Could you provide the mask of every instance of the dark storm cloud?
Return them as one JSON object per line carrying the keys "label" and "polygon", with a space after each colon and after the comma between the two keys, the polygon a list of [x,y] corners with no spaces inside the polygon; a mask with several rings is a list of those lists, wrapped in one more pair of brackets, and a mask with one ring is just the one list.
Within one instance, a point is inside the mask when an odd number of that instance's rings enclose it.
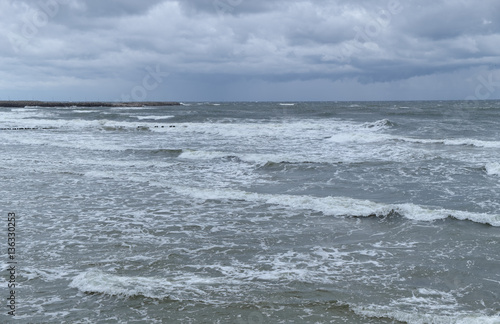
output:
{"label": "dark storm cloud", "polygon": [[[199,87],[198,92],[211,98],[217,85],[221,87],[264,83],[268,84],[316,81],[323,84],[325,89],[339,82],[353,87],[353,97],[361,91],[370,93],[370,84],[379,91],[378,83],[402,82],[415,89],[414,97],[422,97],[430,82],[444,83],[460,74],[462,82],[455,86],[457,95],[469,87],[474,91],[479,73],[492,73],[498,75],[500,31],[500,2],[492,0],[478,2],[442,0],[433,1],[373,0],[348,1],[268,0],[145,0],[141,1],[125,0],[68,0],[14,1],[0,0],[0,44],[0,63],[3,67],[0,71],[0,94],[14,87],[49,90],[66,89],[100,89],[103,94],[125,91],[141,82],[147,68],[158,66],[172,74],[164,86],[172,91],[175,87],[174,76],[185,83],[190,80]],[[202,80],[214,80],[210,87],[204,88]],[[291,86],[290,92],[302,90]]]}

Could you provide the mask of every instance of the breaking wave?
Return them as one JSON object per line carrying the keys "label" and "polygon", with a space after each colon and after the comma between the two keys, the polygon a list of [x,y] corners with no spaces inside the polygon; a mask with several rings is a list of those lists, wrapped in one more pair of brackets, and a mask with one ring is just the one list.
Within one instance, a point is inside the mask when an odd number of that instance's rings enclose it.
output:
{"label": "breaking wave", "polygon": [[326,215],[335,216],[366,217],[383,217],[396,215],[400,215],[408,219],[420,221],[431,221],[449,218],[460,220],[466,220],[474,222],[493,226],[500,227],[500,215],[489,214],[485,213],[476,213],[457,210],[441,209],[433,209],[409,203],[401,204],[386,204],[363,200],[344,197],[318,197],[299,195],[267,194],[263,194],[227,189],[223,190],[195,188],[189,188],[173,187],[172,189],[181,194],[189,196],[198,199],[209,200],[213,199],[220,200],[224,199],[231,200],[242,200],[283,206],[291,208],[295,210],[300,209],[306,209],[320,212]]}

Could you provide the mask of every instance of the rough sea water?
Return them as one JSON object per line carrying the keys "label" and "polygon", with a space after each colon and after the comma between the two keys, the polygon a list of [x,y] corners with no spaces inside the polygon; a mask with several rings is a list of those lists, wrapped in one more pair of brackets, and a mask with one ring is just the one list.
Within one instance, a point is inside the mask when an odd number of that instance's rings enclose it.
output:
{"label": "rough sea water", "polygon": [[0,279],[1,323],[15,322],[7,313],[8,284],[7,213],[16,212],[16,323],[478,323],[500,323],[500,102],[436,102],[192,103],[172,107],[100,108],[0,108],[0,189],[2,272]]}

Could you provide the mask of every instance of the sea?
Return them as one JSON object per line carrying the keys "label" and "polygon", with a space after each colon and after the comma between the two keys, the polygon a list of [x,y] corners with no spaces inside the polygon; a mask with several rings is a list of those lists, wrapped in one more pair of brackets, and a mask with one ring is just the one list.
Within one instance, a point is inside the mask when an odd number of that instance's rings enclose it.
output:
{"label": "sea", "polygon": [[[248,324],[279,323],[479,323],[500,323],[500,101],[395,101],[383,102],[189,102],[176,106],[146,107],[32,107],[0,109],[0,246],[2,265],[0,280],[0,323],[225,323]],[[15,214],[15,226],[8,225],[8,213]],[[15,240],[15,252],[9,248]]]}

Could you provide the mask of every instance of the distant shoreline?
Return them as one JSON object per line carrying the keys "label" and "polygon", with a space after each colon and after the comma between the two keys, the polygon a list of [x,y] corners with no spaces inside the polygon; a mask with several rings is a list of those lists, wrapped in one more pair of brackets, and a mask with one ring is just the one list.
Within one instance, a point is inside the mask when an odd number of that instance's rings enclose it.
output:
{"label": "distant shoreline", "polygon": [[27,106],[48,107],[127,107],[150,106],[180,106],[180,102],[101,102],[97,101],[87,102],[64,102],[56,101],[52,102],[44,101],[0,101],[0,107],[13,108],[23,108]]}

